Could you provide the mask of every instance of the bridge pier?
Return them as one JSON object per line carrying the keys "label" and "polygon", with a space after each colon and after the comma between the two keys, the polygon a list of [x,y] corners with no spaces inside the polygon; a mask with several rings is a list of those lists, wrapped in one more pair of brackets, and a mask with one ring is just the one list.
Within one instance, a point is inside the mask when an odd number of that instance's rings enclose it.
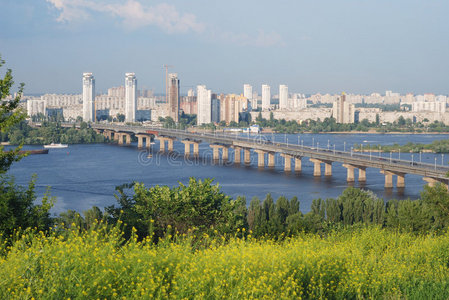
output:
{"label": "bridge pier", "polygon": [[355,167],[351,165],[347,164],[343,164],[342,166],[346,168],[347,168],[347,182],[350,183],[354,182],[355,180],[354,171]]}
{"label": "bridge pier", "polygon": [[332,163],[330,162],[325,162],[325,176],[328,177],[332,176]]}
{"label": "bridge pier", "polygon": [[251,162],[250,149],[246,148],[244,150],[244,164],[246,165],[250,165]]}
{"label": "bridge pier", "polygon": [[213,159],[215,162],[219,161],[219,150],[220,146],[218,145],[214,145],[213,144],[209,145],[213,150]]}
{"label": "bridge pier", "polygon": [[146,148],[150,148],[150,143],[151,139],[148,135],[136,134],[136,136],[138,139],[138,148],[143,148],[144,140],[145,138],[146,144]]}
{"label": "bridge pier", "polygon": [[241,148],[239,147],[234,147],[234,164],[240,164],[241,162]]}
{"label": "bridge pier", "polygon": [[198,142],[194,142],[193,145],[193,156],[197,158],[199,157],[199,144]]}
{"label": "bridge pier", "polygon": [[256,152],[258,156],[258,167],[260,168],[264,168],[265,166],[265,154],[266,152],[262,150],[254,150],[254,152]]}
{"label": "bridge pier", "polygon": [[193,142],[185,140],[186,141],[181,141],[184,145],[184,155],[185,157],[189,157],[190,155],[190,148],[191,148],[190,146]]}
{"label": "bridge pier", "polygon": [[273,152],[268,152],[268,167],[270,168],[274,168],[275,166],[275,153]]}
{"label": "bridge pier", "polygon": [[444,184],[443,185],[447,188],[445,189],[449,189],[448,180],[444,180],[435,178],[427,177],[423,177],[423,180],[426,181],[429,187],[433,187],[438,183]]}
{"label": "bridge pier", "polygon": [[321,165],[322,161],[317,159],[309,159],[313,164],[314,162],[314,171],[313,175],[316,177],[320,177],[321,175]]}
{"label": "bridge pier", "polygon": [[301,173],[302,169],[302,164],[301,157],[295,157],[295,170],[294,168],[295,173]]}
{"label": "bridge pier", "polygon": [[400,174],[398,173],[396,174],[397,178],[396,187],[399,188],[404,188],[405,186],[405,174]]}
{"label": "bridge pier", "polygon": [[359,174],[358,179],[359,183],[362,182],[366,182],[366,168],[362,167],[358,167],[359,170]]}
{"label": "bridge pier", "polygon": [[222,146],[222,158],[223,162],[228,161],[229,157],[229,148],[225,146]]}
{"label": "bridge pier", "polygon": [[388,189],[394,188],[393,187],[393,173],[386,171],[381,171],[385,176],[385,182],[384,187]]}
{"label": "bridge pier", "polygon": [[287,172],[291,172],[291,160],[292,156],[287,154],[281,154],[282,157],[284,157],[284,171]]}

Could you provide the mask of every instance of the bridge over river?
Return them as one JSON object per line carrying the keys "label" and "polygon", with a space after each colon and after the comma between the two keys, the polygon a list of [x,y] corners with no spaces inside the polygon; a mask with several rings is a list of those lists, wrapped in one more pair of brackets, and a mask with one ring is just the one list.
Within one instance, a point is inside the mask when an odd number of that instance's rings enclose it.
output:
{"label": "bridge over river", "polygon": [[[189,130],[182,130],[145,126],[136,126],[101,124],[92,124],[91,127],[111,140],[116,140],[120,145],[131,144],[131,137],[135,136],[138,140],[138,148],[151,147],[151,140],[155,138],[160,141],[160,151],[173,151],[173,144],[176,139],[185,145],[185,155],[199,157],[199,143],[208,143],[213,151],[213,160],[231,161],[229,154],[233,154],[232,162],[236,164],[243,164],[250,165],[251,155],[257,155],[258,168],[273,168],[275,164],[275,154],[279,153],[283,158],[283,165],[285,172],[301,172],[302,159],[307,158],[314,163],[314,176],[322,176],[322,166],[324,163],[324,176],[332,176],[332,164],[339,161],[347,171],[347,183],[356,181],[355,170],[358,170],[358,182],[366,182],[366,168],[375,168],[385,175],[385,188],[393,188],[393,178],[396,177],[396,188],[405,188],[405,174],[419,174],[431,186],[438,182],[448,185],[448,179],[446,175],[449,171],[449,167],[426,163],[381,157],[350,151],[341,151],[286,143],[274,142],[259,136],[255,137],[244,137],[233,134],[215,133],[202,133]],[[232,153],[228,149],[233,149]],[[292,169],[292,160],[294,164]]]}

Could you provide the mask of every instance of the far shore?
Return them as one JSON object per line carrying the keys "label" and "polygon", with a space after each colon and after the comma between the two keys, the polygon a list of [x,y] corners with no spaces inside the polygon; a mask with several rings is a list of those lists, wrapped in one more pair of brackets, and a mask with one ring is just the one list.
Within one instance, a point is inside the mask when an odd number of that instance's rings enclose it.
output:
{"label": "far shore", "polygon": [[[449,132],[379,132],[371,130],[367,131],[339,131],[325,132],[321,132],[315,133],[311,131],[306,131],[302,133],[311,134],[384,134],[388,135],[401,134],[415,134],[419,135],[426,134],[434,134],[449,135]],[[261,133],[272,133],[275,132],[271,129],[263,129]]]}

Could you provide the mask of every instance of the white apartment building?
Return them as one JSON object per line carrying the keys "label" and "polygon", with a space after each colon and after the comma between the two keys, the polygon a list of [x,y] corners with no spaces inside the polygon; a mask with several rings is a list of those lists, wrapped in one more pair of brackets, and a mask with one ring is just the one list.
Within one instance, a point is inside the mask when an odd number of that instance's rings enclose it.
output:
{"label": "white apartment building", "polygon": [[205,85],[198,85],[197,88],[197,125],[206,124],[208,124],[212,122],[211,110],[212,110],[211,94],[211,90],[207,90]]}
{"label": "white apartment building", "polygon": [[244,98],[245,96],[248,100],[252,100],[253,96],[253,91],[252,86],[248,84],[244,84]]}
{"label": "white apartment building", "polygon": [[40,113],[45,115],[46,113],[46,102],[45,100],[37,99],[31,99],[27,100],[27,112],[28,116],[31,116],[36,115]]}
{"label": "white apartment building", "polygon": [[83,99],[82,97],[83,105],[83,121],[88,122],[96,121],[95,120],[95,80],[92,74],[93,73],[83,73]]}
{"label": "white apartment building", "polygon": [[125,121],[128,122],[135,122],[136,118],[137,102],[137,80],[135,74],[136,73],[126,73],[125,76]]}
{"label": "white apartment building", "polygon": [[287,109],[288,105],[288,86],[284,85],[280,85],[279,88],[279,108],[280,110],[284,110]]}
{"label": "white apartment building", "polygon": [[270,86],[265,84],[263,85],[262,86],[262,110],[268,110],[270,109],[271,99],[271,95]]}

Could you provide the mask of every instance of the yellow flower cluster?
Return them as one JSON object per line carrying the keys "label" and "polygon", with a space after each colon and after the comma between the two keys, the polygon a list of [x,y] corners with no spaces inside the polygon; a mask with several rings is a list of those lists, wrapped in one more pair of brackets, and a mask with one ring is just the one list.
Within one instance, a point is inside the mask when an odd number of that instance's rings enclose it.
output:
{"label": "yellow flower cluster", "polygon": [[314,299],[343,298],[385,298],[434,297],[448,298],[449,288],[449,234],[437,236],[416,236],[383,230],[376,227],[334,233],[324,238],[314,235],[305,235],[278,242],[235,238],[226,243],[211,240],[206,247],[194,250],[191,239],[179,237],[175,242],[162,241],[157,245],[152,244],[149,239],[140,242],[135,239],[125,242],[118,230],[106,231],[104,227],[99,226],[95,229],[80,233],[75,229],[64,234],[47,236],[42,233],[27,234],[11,247],[3,246],[0,262],[0,299],[133,299],[168,298],[187,299],[196,298],[219,299],[266,298],[293,299],[310,298]]}

